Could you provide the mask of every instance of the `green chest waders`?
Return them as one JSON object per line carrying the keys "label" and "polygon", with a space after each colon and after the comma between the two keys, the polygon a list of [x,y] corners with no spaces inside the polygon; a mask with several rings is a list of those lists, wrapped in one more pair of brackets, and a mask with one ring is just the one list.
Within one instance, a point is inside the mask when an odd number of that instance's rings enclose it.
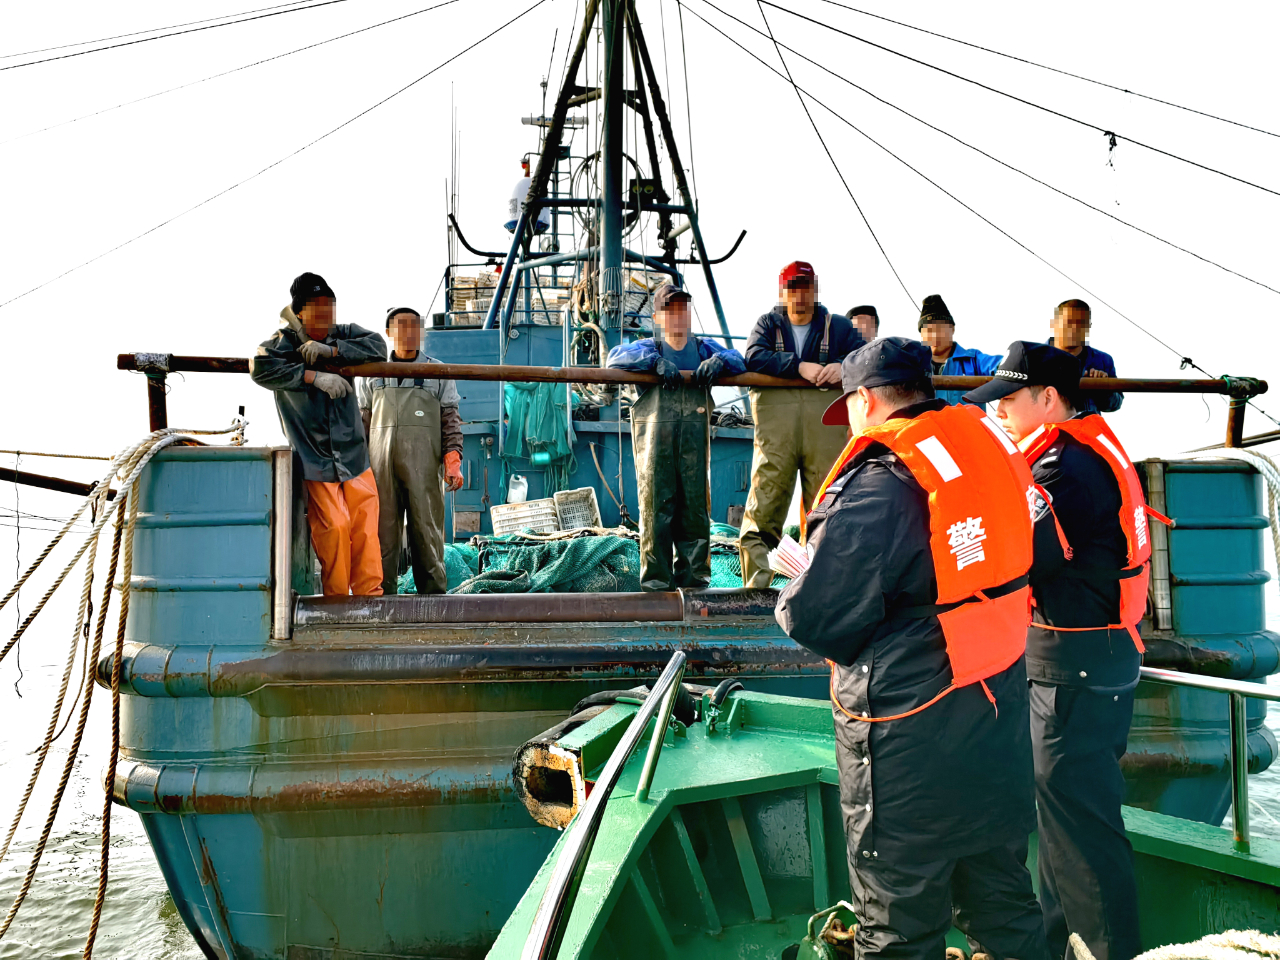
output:
{"label": "green chest waders", "polygon": [[408,545],[417,593],[441,593],[448,587],[443,557],[445,508],[444,491],[441,475],[442,451],[441,407],[438,399],[429,390],[418,386],[379,386],[379,380],[374,380],[369,443],[370,458],[379,492],[380,506],[379,536],[381,544],[384,594],[394,594],[401,563],[402,531],[408,514]]}
{"label": "green chest waders", "polygon": [[[753,388],[749,392],[755,429],[751,484],[740,533],[739,548],[745,586],[766,587],[773,581],[767,553],[779,543],[793,496],[797,472],[801,476],[802,510],[812,509],[814,496],[846,443],[846,428],[822,425],[822,415],[839,392],[838,388]],[[827,315],[817,362],[825,366],[829,357],[830,314]],[[775,348],[779,353],[787,350],[781,329],[775,329]]]}
{"label": "green chest waders", "polygon": [[667,590],[679,587],[704,588],[710,581],[709,453],[711,400],[708,389],[686,386],[670,390],[655,386],[648,389],[631,407],[631,431],[640,507],[641,587],[645,590]]}

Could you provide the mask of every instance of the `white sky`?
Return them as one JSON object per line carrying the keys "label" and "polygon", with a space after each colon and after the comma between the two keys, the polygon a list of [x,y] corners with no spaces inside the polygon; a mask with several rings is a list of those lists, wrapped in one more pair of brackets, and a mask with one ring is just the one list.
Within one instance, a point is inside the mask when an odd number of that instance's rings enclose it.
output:
{"label": "white sky", "polygon": [[[558,29],[557,75],[569,40],[575,0],[547,0],[518,24],[313,148],[137,242],[0,309],[10,388],[0,447],[108,454],[147,430],[143,378],[115,370],[115,354],[137,350],[243,357],[272,332],[293,275],[320,271],[338,291],[341,319],[379,328],[385,307],[406,303],[426,309],[445,263],[445,182],[449,172],[451,97],[460,115],[462,226],[480,247],[505,246],[505,207],[520,156],[537,142],[518,118],[541,110],[540,81]],[[291,152],[444,61],[528,5],[519,0],[460,1],[450,7],[0,147],[0,302],[170,218]],[[692,152],[707,245],[716,256],[746,227],[743,248],[716,272],[731,327],[740,334],[774,301],[778,267],[797,257],[816,264],[824,301],[839,311],[861,301],[879,306],[885,333],[914,335],[916,313],[877,252],[787,85],[700,24],[689,10],[724,22],[700,0],[690,0],[685,20],[694,126]],[[1159,245],[989,163],[792,57],[795,79],[1047,258],[1212,371],[1280,379],[1274,342],[1280,297]],[[1111,168],[1103,137],[771,10],[778,38],[901,105],[1078,196],[1277,287],[1279,198],[1121,143]],[[867,9],[1279,132],[1273,45],[1280,14],[1272,4],[1076,3],[1059,7],[864,0]],[[827,142],[916,300],[941,292],[956,318],[958,342],[998,353],[1014,338],[1041,339],[1055,303],[1078,295],[1095,303],[1094,343],[1113,354],[1122,376],[1178,376],[1176,357],[970,215],[818,107],[812,108]],[[325,7],[0,73],[0,141],[427,6],[429,0],[352,0]],[[1103,126],[1280,189],[1280,141],[962,48],[811,0],[794,0],[797,10]],[[8,4],[0,14],[0,55],[248,10],[252,1]],[[1134,456],[1169,455],[1222,437],[1225,405],[1215,398],[1131,396],[1113,423]],[[270,395],[244,377],[173,376],[169,422],[188,427],[223,426],[244,403],[253,444],[282,442]],[[659,72],[665,72],[663,22],[671,52],[669,101],[682,150],[689,157],[674,0],[640,0],[639,7]],[[22,508],[56,517],[68,513],[70,498],[25,491]],[[26,469],[90,479],[99,469],[68,461],[23,461]],[[690,274],[702,320],[714,323],[700,275]],[[727,27],[772,63],[773,50],[739,26]],[[725,0],[726,9],[759,25],[756,4]],[[12,550],[9,527],[0,527],[0,558]],[[1259,401],[1280,416],[1280,394]],[[1251,412],[1249,433],[1269,426]]]}

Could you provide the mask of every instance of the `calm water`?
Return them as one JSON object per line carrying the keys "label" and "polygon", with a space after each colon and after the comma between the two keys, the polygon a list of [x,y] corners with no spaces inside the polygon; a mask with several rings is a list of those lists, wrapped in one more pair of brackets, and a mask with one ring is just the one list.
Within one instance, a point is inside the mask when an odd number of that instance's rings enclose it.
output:
{"label": "calm water", "polygon": [[[97,882],[102,800],[101,777],[109,750],[109,700],[100,688],[96,693],[90,723],[39,872],[13,927],[0,943],[0,958],[80,958]],[[201,955],[176,912],[136,814],[116,807],[112,818],[111,879],[95,956],[106,960],[200,960]],[[0,830],[5,830],[34,762],[28,753],[41,741],[62,666],[53,662],[65,656],[72,614],[51,606],[39,620],[47,620],[42,631],[34,628],[23,643],[23,699],[12,690],[17,673],[7,661],[0,669],[0,810],[5,818]],[[43,824],[71,736],[69,730],[54,747],[13,849],[0,867],[0,905],[7,905],[17,891]],[[1280,840],[1280,765],[1251,779],[1253,834]],[[1268,586],[1268,627],[1280,631],[1280,592],[1274,579]],[[1280,710],[1273,710],[1268,722],[1280,738]],[[1280,687],[1280,675],[1270,681]]]}

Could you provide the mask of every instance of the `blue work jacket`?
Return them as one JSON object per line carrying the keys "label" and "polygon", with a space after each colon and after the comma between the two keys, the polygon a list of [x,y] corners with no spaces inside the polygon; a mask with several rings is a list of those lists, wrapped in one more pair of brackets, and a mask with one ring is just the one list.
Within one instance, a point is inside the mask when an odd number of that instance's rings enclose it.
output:
{"label": "blue work jacket", "polygon": [[[1077,412],[1081,414],[1094,413],[1112,413],[1120,410],[1125,394],[1117,391],[1089,391],[1083,393],[1083,404]],[[1084,372],[1093,369],[1101,370],[1109,377],[1116,378],[1116,373],[1113,358],[1107,353],[1096,349],[1085,343],[1080,354],[1082,377]],[[1050,337],[1046,343],[1055,345],[1054,338]]]}
{"label": "blue work jacket", "polygon": [[[955,342],[953,352],[939,372],[938,376],[993,376],[1003,356],[985,354],[977,350],[964,348]],[[961,404],[965,390],[936,390],[936,396],[950,405]]]}

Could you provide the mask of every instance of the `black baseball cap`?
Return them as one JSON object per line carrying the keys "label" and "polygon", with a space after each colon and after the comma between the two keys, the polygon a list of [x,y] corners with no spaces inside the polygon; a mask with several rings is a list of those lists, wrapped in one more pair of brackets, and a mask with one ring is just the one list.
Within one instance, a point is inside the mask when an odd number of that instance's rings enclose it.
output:
{"label": "black baseball cap", "polygon": [[843,395],[829,406],[821,419],[824,425],[849,425],[849,420],[845,398],[859,387],[872,387],[926,380],[932,375],[931,349],[919,341],[896,336],[875,339],[847,355],[841,365]]}
{"label": "black baseball cap", "polygon": [[653,311],[657,312],[672,303],[679,302],[689,302],[692,298],[688,291],[675,286],[669,283],[665,283],[655,292],[653,300]]}
{"label": "black baseball cap", "polygon": [[963,399],[979,404],[1000,399],[1028,386],[1052,386],[1071,399],[1078,395],[1081,376],[1081,362],[1074,355],[1050,345],[1026,341],[1016,341],[1009,345],[1007,353],[991,381],[965,394]]}

